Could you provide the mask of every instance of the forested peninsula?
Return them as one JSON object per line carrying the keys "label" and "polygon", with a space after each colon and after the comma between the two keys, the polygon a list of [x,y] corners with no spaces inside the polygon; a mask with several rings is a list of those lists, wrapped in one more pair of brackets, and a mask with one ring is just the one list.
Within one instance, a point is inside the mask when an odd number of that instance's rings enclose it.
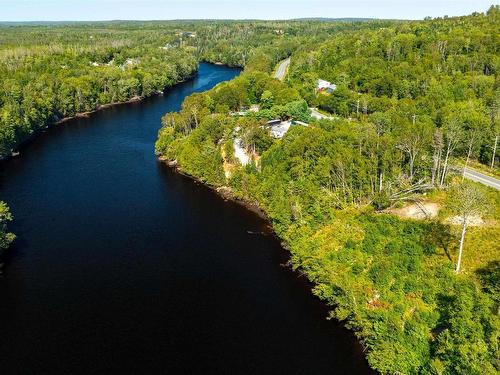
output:
{"label": "forested peninsula", "polygon": [[228,195],[257,205],[268,215],[275,231],[291,254],[290,265],[313,282],[313,292],[331,307],[330,317],[343,321],[363,343],[370,366],[384,374],[496,374],[500,368],[498,359],[499,191],[465,180],[465,167],[473,164],[498,176],[495,148],[499,129],[499,7],[493,7],[485,14],[378,25],[359,30],[339,30],[323,41],[302,44],[291,51],[291,63],[284,82],[273,78],[271,61],[261,57],[259,46],[240,76],[207,92],[187,97],[180,113],[166,113],[155,149],[161,159]]}

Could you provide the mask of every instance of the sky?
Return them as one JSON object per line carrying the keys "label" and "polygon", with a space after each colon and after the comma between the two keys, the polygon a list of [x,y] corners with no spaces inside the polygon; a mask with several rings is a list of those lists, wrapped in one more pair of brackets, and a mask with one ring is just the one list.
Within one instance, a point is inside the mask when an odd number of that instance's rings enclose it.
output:
{"label": "sky", "polygon": [[0,21],[60,21],[69,20],[82,21],[105,20],[157,20],[180,19],[284,19],[314,17],[341,18],[346,17],[400,19],[421,19],[427,16],[431,17],[465,15],[476,11],[485,12],[496,0],[276,0],[272,1],[256,0],[94,0],[0,0]]}

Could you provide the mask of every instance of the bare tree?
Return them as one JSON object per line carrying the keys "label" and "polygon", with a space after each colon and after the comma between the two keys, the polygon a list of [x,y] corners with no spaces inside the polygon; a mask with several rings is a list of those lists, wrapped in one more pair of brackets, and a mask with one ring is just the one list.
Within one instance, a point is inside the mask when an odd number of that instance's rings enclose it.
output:
{"label": "bare tree", "polygon": [[459,251],[457,263],[454,272],[459,273],[461,268],[462,256],[466,231],[468,226],[473,219],[481,216],[485,212],[487,203],[484,195],[473,183],[467,182],[456,186],[451,190],[448,201],[448,208],[460,218],[460,223],[462,227],[459,245]]}
{"label": "bare tree", "polygon": [[444,146],[442,130],[438,128],[434,133],[433,138],[433,165],[431,173],[431,185],[437,184],[435,183],[440,180],[440,168],[442,153]]}
{"label": "bare tree", "polygon": [[462,181],[464,180],[467,167],[469,162],[476,143],[479,135],[479,130],[475,128],[471,129],[468,130],[466,134],[467,134],[468,142],[468,149],[466,161],[463,170],[462,177]]}
{"label": "bare tree", "polygon": [[431,142],[432,134],[429,124],[422,122],[417,122],[415,123],[409,123],[412,125],[406,124],[401,126],[401,134],[399,143],[397,147],[404,152],[408,156],[409,170],[409,177],[411,182],[413,180],[415,172],[415,163],[418,157]]}
{"label": "bare tree", "polygon": [[448,162],[451,155],[454,150],[460,141],[462,137],[462,132],[460,122],[453,120],[448,123],[445,126],[446,151],[443,169],[441,174],[440,187],[442,187],[444,183],[448,167]]}
{"label": "bare tree", "polygon": [[499,135],[495,136],[495,140],[493,150],[492,159],[490,168],[493,169],[495,164],[496,151],[497,147],[498,139]]}
{"label": "bare tree", "polygon": [[162,117],[162,124],[167,127],[172,127],[178,131],[182,131],[182,132],[186,137],[191,131],[191,123],[187,120],[185,116],[180,113],[171,112]]}

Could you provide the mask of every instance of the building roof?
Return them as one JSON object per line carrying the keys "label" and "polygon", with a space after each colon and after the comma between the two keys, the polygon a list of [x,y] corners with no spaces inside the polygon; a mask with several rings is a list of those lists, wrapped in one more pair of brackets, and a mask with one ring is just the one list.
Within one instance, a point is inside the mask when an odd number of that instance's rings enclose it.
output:
{"label": "building roof", "polygon": [[332,91],[336,89],[336,85],[328,81],[320,79],[318,79],[317,82],[317,89],[320,90],[330,90]]}

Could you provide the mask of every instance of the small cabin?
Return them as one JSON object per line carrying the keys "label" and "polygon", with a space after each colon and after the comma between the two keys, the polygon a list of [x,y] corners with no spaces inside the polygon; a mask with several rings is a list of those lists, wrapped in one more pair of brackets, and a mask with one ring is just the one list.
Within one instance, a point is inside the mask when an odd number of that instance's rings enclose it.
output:
{"label": "small cabin", "polygon": [[336,85],[331,83],[331,82],[321,79],[318,79],[317,81],[316,88],[318,92],[326,92],[331,93],[337,89]]}

